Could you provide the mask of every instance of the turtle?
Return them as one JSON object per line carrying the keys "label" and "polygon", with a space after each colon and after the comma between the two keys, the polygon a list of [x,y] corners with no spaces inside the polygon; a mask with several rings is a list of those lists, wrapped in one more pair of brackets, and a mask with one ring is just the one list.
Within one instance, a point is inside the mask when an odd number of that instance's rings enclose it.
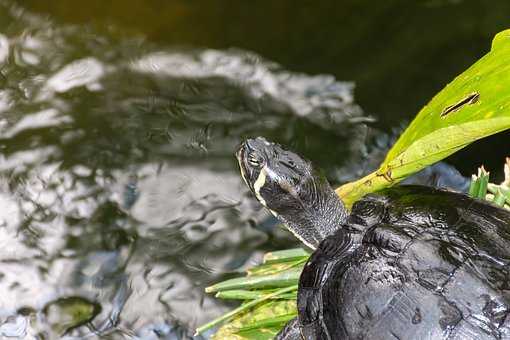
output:
{"label": "turtle", "polygon": [[510,339],[510,212],[485,201],[472,198],[462,193],[418,185],[393,186],[364,196],[353,204],[350,213],[323,174],[306,159],[276,143],[258,137],[245,140],[236,153],[242,177],[259,202],[281,221],[300,240],[313,251],[305,264],[298,283],[297,304],[297,317],[287,323],[277,335],[277,339]]}

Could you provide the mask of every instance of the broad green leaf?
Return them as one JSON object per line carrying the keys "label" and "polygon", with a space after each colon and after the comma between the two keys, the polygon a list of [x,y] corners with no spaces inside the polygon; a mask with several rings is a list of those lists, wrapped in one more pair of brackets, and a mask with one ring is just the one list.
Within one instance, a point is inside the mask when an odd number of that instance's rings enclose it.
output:
{"label": "broad green leaf", "polygon": [[506,30],[496,35],[493,41],[491,51],[450,83],[429,102],[418,114],[391,149],[377,171],[355,182],[340,187],[336,191],[348,206],[366,194],[395,184],[406,177],[446,157],[479,139],[510,128],[510,30]]}

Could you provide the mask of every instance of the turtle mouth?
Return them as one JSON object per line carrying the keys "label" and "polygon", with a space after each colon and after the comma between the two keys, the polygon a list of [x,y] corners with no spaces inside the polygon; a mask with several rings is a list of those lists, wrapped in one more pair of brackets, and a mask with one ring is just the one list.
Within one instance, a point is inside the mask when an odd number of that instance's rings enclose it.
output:
{"label": "turtle mouth", "polygon": [[244,155],[246,146],[246,142],[242,142],[238,147],[236,153],[235,151],[235,156],[237,159],[240,165],[242,165]]}
{"label": "turtle mouth", "polygon": [[246,184],[250,189],[253,189],[251,184],[250,183],[249,178],[247,178],[246,159],[246,153],[248,146],[246,140],[239,145],[239,146],[236,152],[235,151],[235,156],[237,159],[240,168],[241,176]]}

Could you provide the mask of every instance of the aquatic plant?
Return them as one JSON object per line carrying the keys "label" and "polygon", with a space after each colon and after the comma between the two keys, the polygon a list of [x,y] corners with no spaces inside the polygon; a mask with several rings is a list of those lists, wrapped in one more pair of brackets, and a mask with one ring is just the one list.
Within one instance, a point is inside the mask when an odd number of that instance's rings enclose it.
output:
{"label": "aquatic plant", "polygon": [[510,210],[510,158],[506,158],[506,162],[504,166],[505,179],[499,184],[489,183],[490,173],[486,171],[482,165],[478,170],[478,174],[472,176],[469,191],[469,196],[476,198],[484,199],[493,203],[499,206]]}

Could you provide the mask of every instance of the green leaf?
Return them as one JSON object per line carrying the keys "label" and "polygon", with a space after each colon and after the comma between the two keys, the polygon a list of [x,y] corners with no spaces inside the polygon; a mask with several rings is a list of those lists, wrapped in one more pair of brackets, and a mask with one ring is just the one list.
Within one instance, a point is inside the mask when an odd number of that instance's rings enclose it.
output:
{"label": "green leaf", "polygon": [[501,189],[498,189],[495,195],[494,196],[493,202],[497,205],[501,207],[504,207],[507,198],[504,193]]}
{"label": "green leaf", "polygon": [[[273,338],[284,325],[286,321],[291,319],[297,315],[296,300],[271,300],[266,303],[262,303],[251,309],[239,314],[232,320],[220,328],[213,337],[213,339],[253,339],[268,340]],[[277,323],[268,323],[269,319],[274,319]],[[262,327],[256,328],[257,324]]]}
{"label": "green leaf", "polygon": [[510,188],[503,183],[502,185],[497,185],[490,183],[489,183],[487,188],[490,193],[494,195],[494,199],[496,204],[500,205],[506,208],[510,208]]}
{"label": "green leaf", "polygon": [[[223,299],[246,300],[250,300],[257,299],[261,298],[268,294],[268,292],[264,290],[265,291],[249,290],[228,290],[219,292],[214,295],[218,298]],[[292,292],[290,293],[284,294],[274,297],[274,299],[297,299],[297,292]]]}
{"label": "green leaf", "polygon": [[[252,329],[240,331],[235,334],[240,336],[240,339],[259,340],[268,340],[273,339],[276,335],[283,327],[283,325],[278,326],[264,327],[252,328]],[[224,337],[220,339],[225,339]]]}
{"label": "green leaf", "polygon": [[256,321],[248,324],[239,329],[237,333],[240,334],[243,332],[251,331],[251,330],[259,328],[278,327],[282,327],[289,321],[296,317],[297,315],[295,312],[290,314],[280,315]]}
{"label": "green leaf", "polygon": [[288,261],[278,262],[272,262],[268,264],[263,264],[252,268],[247,270],[248,276],[258,276],[276,274],[285,271],[289,270],[295,267],[302,266],[306,261],[308,257],[302,257],[296,260]]}
{"label": "green leaf", "polygon": [[491,51],[450,83],[429,102],[418,114],[391,149],[377,171],[355,182],[343,185],[336,191],[348,206],[366,194],[395,184],[410,175],[446,157],[479,139],[510,128],[510,30],[505,30],[494,37]]}
{"label": "green leaf", "polygon": [[301,248],[295,248],[291,249],[270,252],[265,254],[263,261],[266,265],[267,264],[299,260],[303,258],[308,258],[309,254],[308,252]]}
{"label": "green leaf", "polygon": [[221,282],[206,288],[206,292],[210,293],[227,290],[239,289],[262,288],[266,288],[285,287],[297,284],[302,268],[303,267],[297,267],[297,268],[271,275],[254,276],[235,278]]}
{"label": "green leaf", "polygon": [[483,166],[478,168],[478,173],[475,177],[473,174],[468,194],[472,197],[481,199],[485,199],[487,194],[487,189],[488,187],[490,174],[485,170]]}
{"label": "green leaf", "polygon": [[289,285],[270,294],[265,295],[258,299],[252,300],[231,311],[212,321],[196,329],[196,334],[200,334],[209,329],[212,328],[221,323],[232,318],[237,315],[247,311],[251,308],[255,307],[256,305],[268,300],[272,299],[277,296],[282,295],[289,292],[298,290],[297,284],[291,286]]}

